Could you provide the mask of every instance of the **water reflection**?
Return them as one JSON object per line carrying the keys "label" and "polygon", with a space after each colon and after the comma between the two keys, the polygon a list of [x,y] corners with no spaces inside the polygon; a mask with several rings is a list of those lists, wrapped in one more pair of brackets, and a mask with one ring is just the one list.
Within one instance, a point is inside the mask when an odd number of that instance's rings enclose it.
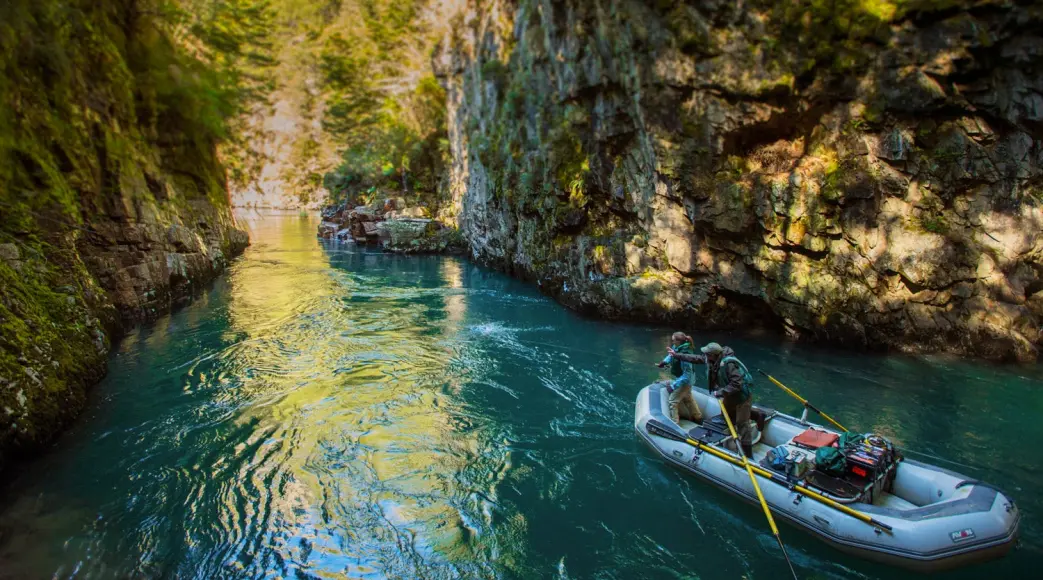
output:
{"label": "water reflection", "polygon": [[[437,271],[417,271],[417,261],[373,254],[348,246],[319,250],[311,240],[294,232],[269,253],[266,249],[231,278],[230,331],[251,341],[250,349],[237,355],[231,373],[248,377],[237,389],[243,393],[279,393],[270,404],[250,406],[236,420],[263,434],[268,449],[252,451],[258,465],[273,466],[270,474],[244,461],[243,474],[259,480],[252,486],[229,485],[225,493],[224,528],[249,527],[234,521],[240,514],[235,505],[265,505],[261,518],[281,523],[254,526],[275,530],[268,549],[275,561],[291,561],[312,573],[413,577],[442,568],[490,573],[485,559],[476,555],[491,524],[489,502],[495,501],[497,480],[508,471],[509,455],[486,437],[482,417],[461,417],[456,402],[442,392],[450,350],[466,314],[465,296],[451,290],[461,288],[461,266],[453,260],[442,260]],[[233,555],[242,570],[251,571],[250,551],[246,545]],[[279,502],[264,503],[267,494],[277,495]],[[269,460],[264,454],[279,454],[279,461]],[[292,547],[308,545],[307,553]]]}
{"label": "water reflection", "polygon": [[[157,572],[204,577],[226,574],[261,576],[273,570],[335,576],[420,577],[443,568],[454,575],[492,575],[493,550],[507,562],[515,548],[497,543],[491,532],[498,484],[510,470],[510,453],[489,421],[453,397],[469,373],[454,356],[482,357],[456,342],[468,315],[460,262],[448,258],[418,270],[416,261],[343,248],[322,249],[314,240],[314,220],[289,217],[274,220],[243,216],[255,240],[245,259],[235,264],[226,279],[193,306],[129,336],[120,347],[97,411],[116,426],[86,420],[71,437],[84,442],[46,463],[65,480],[81,468],[100,484],[81,497],[67,484],[52,487],[42,473],[30,474],[26,487],[39,486],[47,502],[17,501],[6,513],[25,515],[43,536],[72,538],[60,551],[26,547],[20,536],[3,543],[3,556],[20,575],[80,574],[89,577]],[[525,524],[517,520],[500,524],[503,534]]]}

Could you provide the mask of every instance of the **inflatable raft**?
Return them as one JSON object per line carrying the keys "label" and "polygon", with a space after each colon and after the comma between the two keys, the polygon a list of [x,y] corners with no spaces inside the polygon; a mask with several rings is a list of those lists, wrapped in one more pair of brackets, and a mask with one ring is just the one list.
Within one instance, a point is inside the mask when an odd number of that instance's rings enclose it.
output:
{"label": "inflatable raft", "polygon": [[[1020,515],[1014,501],[998,489],[948,470],[903,458],[896,452],[882,459],[877,469],[862,469],[854,462],[851,473],[830,476],[814,468],[814,441],[835,440],[839,432],[806,422],[806,416],[799,418],[753,406],[754,458],[751,462],[765,498],[774,516],[810,533],[838,549],[860,557],[923,572],[939,571],[1002,557],[1016,544]],[[757,499],[734,442],[722,420],[719,402],[702,389],[693,389],[693,395],[705,418],[702,426],[682,419],[679,425],[669,418],[666,387],[658,383],[642,388],[636,400],[635,430],[648,445],[668,462],[756,505]],[[789,465],[781,468],[769,461],[780,445],[791,451]]]}

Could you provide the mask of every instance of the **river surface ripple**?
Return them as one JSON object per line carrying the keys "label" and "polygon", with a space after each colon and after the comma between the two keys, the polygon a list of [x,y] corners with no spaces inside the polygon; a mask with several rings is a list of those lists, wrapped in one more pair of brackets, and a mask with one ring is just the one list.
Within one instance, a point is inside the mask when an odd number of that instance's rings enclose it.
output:
{"label": "river surface ripple", "polygon": [[[537,293],[537,289],[455,258],[394,256],[315,239],[316,217],[243,212],[239,220],[251,230],[253,246],[190,307],[131,333],[119,344],[83,418],[43,457],[10,473],[0,492],[0,578],[781,578],[785,565],[758,509],[665,466],[640,444],[631,429],[636,391],[655,378],[669,329],[584,320]],[[1043,561],[1043,454],[1035,446],[1043,434],[1043,371],[1038,367],[998,367],[940,357],[870,356],[699,332],[696,341],[727,341],[752,368],[765,368],[849,426],[881,433],[914,450],[947,459],[942,465],[1006,488],[1024,510],[1021,547],[1005,560],[939,577],[1036,576]],[[785,525],[780,530],[802,578],[902,578],[906,573],[845,556]],[[797,414],[799,407],[769,384],[758,380],[758,402]]]}

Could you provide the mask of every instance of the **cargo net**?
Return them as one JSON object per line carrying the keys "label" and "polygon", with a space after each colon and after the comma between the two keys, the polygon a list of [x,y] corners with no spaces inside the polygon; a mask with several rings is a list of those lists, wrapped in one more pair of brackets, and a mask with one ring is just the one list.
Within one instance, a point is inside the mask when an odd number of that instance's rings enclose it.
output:
{"label": "cargo net", "polygon": [[838,434],[818,429],[810,428],[771,450],[761,462],[763,466],[783,474],[792,480],[801,481],[846,502],[864,501],[871,503],[879,492],[890,492],[893,487],[897,464],[900,458],[891,442],[880,435],[849,433]]}

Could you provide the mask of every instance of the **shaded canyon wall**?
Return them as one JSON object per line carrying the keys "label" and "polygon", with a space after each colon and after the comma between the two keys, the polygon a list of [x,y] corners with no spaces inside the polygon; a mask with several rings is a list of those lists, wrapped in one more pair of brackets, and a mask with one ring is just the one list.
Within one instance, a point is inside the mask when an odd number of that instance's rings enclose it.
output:
{"label": "shaded canyon wall", "polygon": [[53,439],[84,407],[88,388],[105,374],[108,349],[128,325],[153,319],[188,300],[245,248],[249,238],[236,225],[229,206],[224,169],[218,158],[215,138],[200,129],[192,70],[170,42],[130,4],[96,0],[59,3],[15,0],[0,7],[0,360],[0,469],[11,457],[32,454]]}

